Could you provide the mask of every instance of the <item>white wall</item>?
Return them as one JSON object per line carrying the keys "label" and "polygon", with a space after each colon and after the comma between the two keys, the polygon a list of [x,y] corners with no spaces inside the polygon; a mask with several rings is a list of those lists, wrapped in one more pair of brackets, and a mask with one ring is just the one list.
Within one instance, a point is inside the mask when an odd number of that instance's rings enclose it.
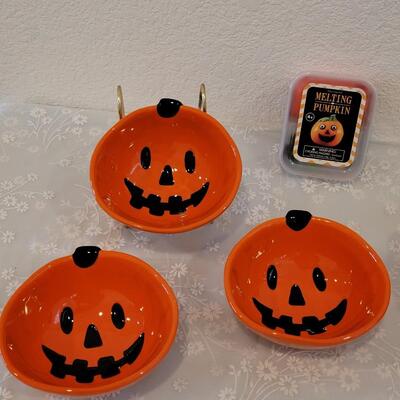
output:
{"label": "white wall", "polygon": [[192,0],[175,2],[160,1],[108,0],[94,1],[38,0],[18,1],[0,0],[0,96],[25,101],[105,109],[114,109],[116,83],[124,87],[127,110],[157,102],[160,97],[175,97],[188,104],[196,104],[199,83],[204,80],[208,88],[209,112],[226,124],[279,128],[289,80],[303,70],[315,70],[351,73],[371,81],[380,93],[375,126],[380,130],[388,121],[396,127],[400,105],[400,2],[396,0],[350,1],[257,1]]}

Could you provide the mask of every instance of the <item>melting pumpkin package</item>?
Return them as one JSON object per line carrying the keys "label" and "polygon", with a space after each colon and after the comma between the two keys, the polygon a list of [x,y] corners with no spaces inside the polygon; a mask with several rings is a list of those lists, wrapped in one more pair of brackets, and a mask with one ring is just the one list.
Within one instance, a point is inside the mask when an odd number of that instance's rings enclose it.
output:
{"label": "melting pumpkin package", "polygon": [[[178,324],[178,304],[173,290],[155,268],[134,256],[119,252],[103,250],[94,245],[79,247],[70,255],[50,261],[35,272],[16,290],[3,309],[0,319],[0,350],[9,371],[22,382],[43,391],[65,395],[84,396],[111,392],[138,381],[153,370],[173,346]],[[291,210],[285,216],[266,221],[247,233],[233,248],[225,264],[224,283],[227,302],[240,322],[257,334],[275,343],[293,347],[315,349],[345,344],[367,333],[383,318],[390,300],[390,280],[383,261],[366,241],[346,226],[301,210]],[[202,84],[198,109],[184,105],[178,100],[163,98],[155,105],[145,107],[125,115],[121,89],[117,90],[120,120],[100,139],[90,161],[90,179],[95,201],[108,215],[128,227],[161,234],[174,234],[192,230],[212,222],[226,210],[236,196],[242,178],[242,161],[236,144],[223,126],[207,113],[205,88]],[[328,80],[319,76],[307,76],[297,80],[292,92],[281,152],[282,166],[290,172],[305,173],[310,167],[315,177],[335,170],[336,175],[346,179],[360,170],[373,101],[373,89],[358,81]]]}
{"label": "melting pumpkin package", "polygon": [[375,99],[375,91],[370,84],[357,78],[341,77],[318,73],[309,73],[298,76],[291,85],[280,149],[280,161],[283,169],[292,174],[339,180],[349,180],[354,178],[361,172],[364,162]]}

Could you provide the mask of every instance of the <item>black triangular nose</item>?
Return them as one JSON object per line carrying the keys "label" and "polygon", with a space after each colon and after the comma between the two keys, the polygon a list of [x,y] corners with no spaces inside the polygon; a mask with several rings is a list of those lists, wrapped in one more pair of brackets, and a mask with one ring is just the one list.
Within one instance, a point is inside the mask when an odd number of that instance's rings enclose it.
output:
{"label": "black triangular nose", "polygon": [[174,183],[172,169],[169,165],[166,165],[163,170],[160,177],[159,184],[162,185],[173,185]]}
{"label": "black triangular nose", "polygon": [[305,305],[305,301],[300,288],[299,286],[295,284],[295,285],[292,286],[290,293],[289,300],[289,304],[295,306],[303,306]]}
{"label": "black triangular nose", "polygon": [[90,324],[87,329],[85,337],[84,346],[86,348],[92,348],[99,347],[102,345],[102,341],[99,333],[97,328],[94,324]]}

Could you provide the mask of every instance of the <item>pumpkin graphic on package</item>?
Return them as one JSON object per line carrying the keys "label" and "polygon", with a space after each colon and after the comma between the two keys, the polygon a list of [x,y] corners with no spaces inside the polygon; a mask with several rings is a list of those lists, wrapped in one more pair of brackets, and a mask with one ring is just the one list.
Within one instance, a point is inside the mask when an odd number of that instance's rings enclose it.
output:
{"label": "pumpkin graphic on package", "polygon": [[337,120],[336,115],[332,115],[329,117],[321,118],[314,124],[311,130],[311,138],[314,143],[318,145],[332,147],[337,146],[342,141],[344,134],[344,130],[342,124]]}

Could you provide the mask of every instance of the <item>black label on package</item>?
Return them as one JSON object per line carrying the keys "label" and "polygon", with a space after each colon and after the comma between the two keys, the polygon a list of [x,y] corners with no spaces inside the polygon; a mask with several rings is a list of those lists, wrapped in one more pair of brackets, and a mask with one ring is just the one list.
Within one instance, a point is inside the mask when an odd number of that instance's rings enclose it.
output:
{"label": "black label on package", "polygon": [[327,161],[335,163],[351,164],[355,152],[363,114],[362,93],[356,90],[330,87],[323,87],[323,85],[316,85],[308,88],[305,94],[305,102],[299,112],[304,114],[296,133],[297,138],[294,150],[294,156],[302,161],[320,163]]}

